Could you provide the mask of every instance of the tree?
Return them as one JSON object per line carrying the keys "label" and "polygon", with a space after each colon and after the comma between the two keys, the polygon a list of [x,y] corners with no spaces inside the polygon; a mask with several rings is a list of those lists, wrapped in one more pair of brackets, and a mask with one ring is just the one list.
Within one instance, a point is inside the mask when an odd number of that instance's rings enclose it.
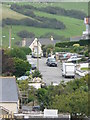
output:
{"label": "tree", "polygon": [[24,51],[25,50],[23,50],[20,48],[14,48],[9,50],[8,49],[7,53],[10,57],[14,57],[19,58],[25,60],[26,60],[26,55]]}
{"label": "tree", "polygon": [[9,57],[6,53],[7,50],[3,50],[5,49],[1,50],[2,54],[2,73],[7,76],[8,75],[12,75],[13,73],[14,72],[15,72],[14,62],[13,58]]}
{"label": "tree", "polygon": [[14,58],[15,70],[15,72],[13,74],[18,77],[24,75],[25,73],[25,72],[30,70],[31,66],[28,62],[18,58]]}

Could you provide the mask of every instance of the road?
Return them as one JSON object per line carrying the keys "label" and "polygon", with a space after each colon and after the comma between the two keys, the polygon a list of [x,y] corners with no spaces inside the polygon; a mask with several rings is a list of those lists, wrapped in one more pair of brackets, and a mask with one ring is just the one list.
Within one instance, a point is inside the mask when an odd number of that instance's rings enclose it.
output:
{"label": "road", "polygon": [[[50,67],[46,65],[46,58],[41,57],[43,58],[39,59],[39,69],[43,77],[43,81],[47,84],[45,85],[50,85],[52,82],[56,84],[59,84],[62,80],[66,82],[74,79],[70,78],[66,78],[62,77],[61,64],[62,63],[58,62],[58,66],[56,67]],[[31,62],[35,63],[37,66],[37,59],[35,58],[31,58],[31,56],[27,56],[27,59]],[[78,77],[77,74],[76,77]]]}

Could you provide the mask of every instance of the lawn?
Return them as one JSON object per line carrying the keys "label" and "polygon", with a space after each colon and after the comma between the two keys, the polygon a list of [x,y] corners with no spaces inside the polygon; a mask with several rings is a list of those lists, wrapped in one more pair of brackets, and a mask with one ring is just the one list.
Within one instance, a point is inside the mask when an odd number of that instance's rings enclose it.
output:
{"label": "lawn", "polygon": [[90,71],[90,68],[81,68],[81,70],[88,71]]}

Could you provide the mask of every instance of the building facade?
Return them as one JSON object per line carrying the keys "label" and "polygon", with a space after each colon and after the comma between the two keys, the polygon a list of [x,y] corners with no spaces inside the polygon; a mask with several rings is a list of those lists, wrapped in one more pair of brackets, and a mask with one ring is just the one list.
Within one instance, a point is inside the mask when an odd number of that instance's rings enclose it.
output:
{"label": "building facade", "polygon": [[86,31],[83,31],[83,33],[82,38],[85,39],[90,39],[90,17],[86,17],[85,19],[84,17],[84,23],[86,26]]}

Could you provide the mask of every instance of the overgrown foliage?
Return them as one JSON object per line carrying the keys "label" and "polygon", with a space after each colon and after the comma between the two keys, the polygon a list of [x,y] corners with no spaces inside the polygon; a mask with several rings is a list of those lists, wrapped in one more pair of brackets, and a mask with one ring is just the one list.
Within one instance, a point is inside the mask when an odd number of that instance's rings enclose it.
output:
{"label": "overgrown foliage", "polygon": [[58,21],[58,20],[45,17],[38,17],[38,20],[33,19],[29,18],[26,18],[21,20],[17,20],[9,18],[3,19],[2,24],[4,25],[2,26],[9,25],[19,25],[30,26],[43,28],[47,28],[60,29],[65,29],[65,24],[64,26],[63,22]]}
{"label": "overgrown foliage", "polygon": [[6,49],[7,50],[3,50],[2,53],[2,72],[4,76],[5,76],[9,75],[7,76],[15,75],[17,77],[21,76],[25,74],[25,72],[30,70],[31,66],[25,59],[24,61],[24,57],[22,53],[22,57],[21,54],[19,52],[21,51],[18,52],[19,49],[14,49],[16,50],[12,52],[14,53],[11,52],[10,54],[10,50]]}
{"label": "overgrown foliage", "polygon": [[75,117],[79,116],[84,117],[82,116],[87,116],[88,114],[88,80],[87,82],[88,76],[86,76],[80,79],[76,79],[72,81],[65,83],[63,81],[59,84],[61,85],[56,86],[52,86],[52,85],[45,88],[39,89],[37,92],[37,96],[39,103],[43,102],[45,107],[48,108],[58,109],[60,113],[61,112],[66,113],[68,112],[72,114],[70,115],[74,115]]}

